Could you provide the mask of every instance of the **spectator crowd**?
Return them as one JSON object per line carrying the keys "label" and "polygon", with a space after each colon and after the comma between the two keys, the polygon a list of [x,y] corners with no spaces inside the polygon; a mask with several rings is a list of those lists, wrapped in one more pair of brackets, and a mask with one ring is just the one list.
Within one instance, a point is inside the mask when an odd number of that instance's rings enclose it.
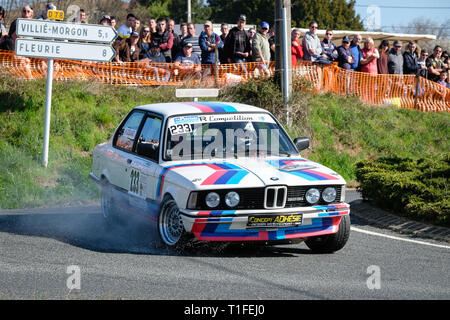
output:
{"label": "spectator crowd", "polygon": [[[174,31],[176,22],[172,19],[161,18],[144,21],[130,12],[126,18],[125,23],[117,27],[117,18],[106,14],[97,22],[102,25],[109,25],[118,30],[118,36],[112,45],[116,51],[115,62],[174,63],[178,66],[199,74],[201,70],[200,64],[204,65],[204,70],[212,72],[208,65],[256,62],[258,71],[263,75],[270,75],[269,62],[275,59],[275,34],[268,23],[264,21],[258,26],[258,31],[252,28],[245,30],[247,19],[243,13],[237,18],[236,26],[232,28],[226,23],[221,24],[221,35],[214,33],[212,21],[206,21],[201,31],[196,29],[194,23],[180,23],[180,35]],[[335,64],[344,69],[372,74],[408,74],[419,75],[449,88],[450,71],[448,53],[440,46],[435,46],[432,52],[421,50],[414,40],[409,41],[404,49],[402,42],[395,40],[390,47],[389,40],[383,40],[377,48],[373,39],[369,37],[364,39],[358,34],[343,37],[340,47],[333,44],[333,30],[327,29],[324,39],[320,40],[317,34],[319,24],[315,21],[311,21],[307,32],[302,36],[302,32],[295,27],[291,34],[291,51],[292,67],[296,66],[300,60],[323,64]],[[5,10],[0,6],[0,49],[13,51],[16,37],[16,19],[11,24],[8,31],[4,24]],[[36,17],[31,6],[24,6],[21,11],[21,17],[27,19],[47,19],[47,11],[57,9],[50,2]],[[87,23],[87,13],[82,8],[71,23]]]}

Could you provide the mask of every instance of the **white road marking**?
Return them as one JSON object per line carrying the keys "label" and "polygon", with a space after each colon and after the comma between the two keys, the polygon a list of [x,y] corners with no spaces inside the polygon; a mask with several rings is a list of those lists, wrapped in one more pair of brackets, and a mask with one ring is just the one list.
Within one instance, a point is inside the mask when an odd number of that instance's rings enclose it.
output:
{"label": "white road marking", "polygon": [[450,246],[435,244],[422,241],[415,240],[392,236],[384,234],[374,232],[361,229],[351,226],[351,230],[354,231],[371,235],[383,237],[391,239],[414,243],[431,246],[443,248],[450,249]]}

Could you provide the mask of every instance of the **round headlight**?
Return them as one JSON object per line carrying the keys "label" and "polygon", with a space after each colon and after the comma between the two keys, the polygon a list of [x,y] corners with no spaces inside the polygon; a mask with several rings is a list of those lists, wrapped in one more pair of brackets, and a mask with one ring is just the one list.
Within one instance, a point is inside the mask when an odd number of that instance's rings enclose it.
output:
{"label": "round headlight", "polygon": [[312,188],[306,191],[305,197],[308,203],[313,204],[318,202],[320,198],[320,194],[319,190],[315,188]]}
{"label": "round headlight", "polygon": [[238,193],[233,191],[229,192],[228,192],[225,197],[225,201],[226,205],[230,207],[234,207],[238,205],[240,200],[240,197]]}
{"label": "round headlight", "polygon": [[324,201],[329,203],[334,201],[336,199],[337,193],[335,188],[331,187],[328,187],[324,189],[322,193],[322,197]]}
{"label": "round headlight", "polygon": [[220,201],[220,197],[217,193],[213,192],[207,194],[205,201],[208,207],[213,208],[217,207],[219,205]]}

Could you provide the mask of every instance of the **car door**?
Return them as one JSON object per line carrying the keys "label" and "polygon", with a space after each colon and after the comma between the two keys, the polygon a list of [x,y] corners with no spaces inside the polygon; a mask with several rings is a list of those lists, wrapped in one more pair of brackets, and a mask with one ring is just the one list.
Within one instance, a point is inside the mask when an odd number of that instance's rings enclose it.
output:
{"label": "car door", "polygon": [[118,187],[122,190],[126,192],[129,190],[129,178],[130,174],[129,169],[130,165],[136,156],[133,152],[133,150],[136,140],[138,131],[145,116],[145,111],[139,110],[133,110],[120,127],[113,140],[113,144],[114,154],[110,163],[109,172],[110,170],[110,183]]}
{"label": "car door", "polygon": [[129,168],[128,185],[130,204],[140,207],[147,207],[149,202],[154,203],[154,196],[158,178],[159,166],[158,162],[159,158],[161,135],[162,117],[152,114],[147,114],[144,119],[142,126],[139,132],[134,151],[133,152],[136,156],[131,159],[131,162],[128,162]]}

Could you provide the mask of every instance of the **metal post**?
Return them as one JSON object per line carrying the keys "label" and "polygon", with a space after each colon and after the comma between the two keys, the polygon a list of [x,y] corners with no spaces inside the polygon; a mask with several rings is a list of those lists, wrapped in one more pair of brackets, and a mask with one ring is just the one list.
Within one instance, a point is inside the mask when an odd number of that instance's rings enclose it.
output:
{"label": "metal post", "polygon": [[289,89],[289,63],[288,65],[289,59],[287,47],[288,40],[287,39],[287,24],[286,9],[284,6],[282,9],[282,37],[283,45],[282,49],[283,57],[283,90],[284,104],[287,105],[289,101],[290,94]]}
{"label": "metal post", "polygon": [[48,163],[49,138],[50,132],[50,119],[51,111],[52,89],[53,73],[54,59],[48,59],[47,71],[46,92],[45,114],[44,133],[43,155],[42,162],[43,167],[47,167]]}
{"label": "metal post", "polygon": [[187,0],[187,23],[188,23],[192,22],[192,18],[191,5],[191,0]]}
{"label": "metal post", "polygon": [[418,109],[418,99],[420,87],[420,78],[419,74],[416,74],[415,83],[414,100],[414,109]]}
{"label": "metal post", "polygon": [[276,48],[276,69],[277,75],[283,95],[283,103],[286,108],[286,120],[289,125],[291,121],[289,101],[292,89],[292,76],[290,52],[291,52],[291,43],[290,39],[291,27],[291,0],[276,0],[275,16]]}
{"label": "metal post", "polygon": [[[218,49],[216,45],[215,52],[215,56],[214,73],[214,80],[215,86],[217,89],[218,85],[218,67],[219,69]],[[217,43],[216,44],[217,46]]]}
{"label": "metal post", "polygon": [[110,68],[109,72],[110,80],[109,82],[111,86],[113,83],[113,72],[112,63],[110,60],[109,65],[109,70]]}

